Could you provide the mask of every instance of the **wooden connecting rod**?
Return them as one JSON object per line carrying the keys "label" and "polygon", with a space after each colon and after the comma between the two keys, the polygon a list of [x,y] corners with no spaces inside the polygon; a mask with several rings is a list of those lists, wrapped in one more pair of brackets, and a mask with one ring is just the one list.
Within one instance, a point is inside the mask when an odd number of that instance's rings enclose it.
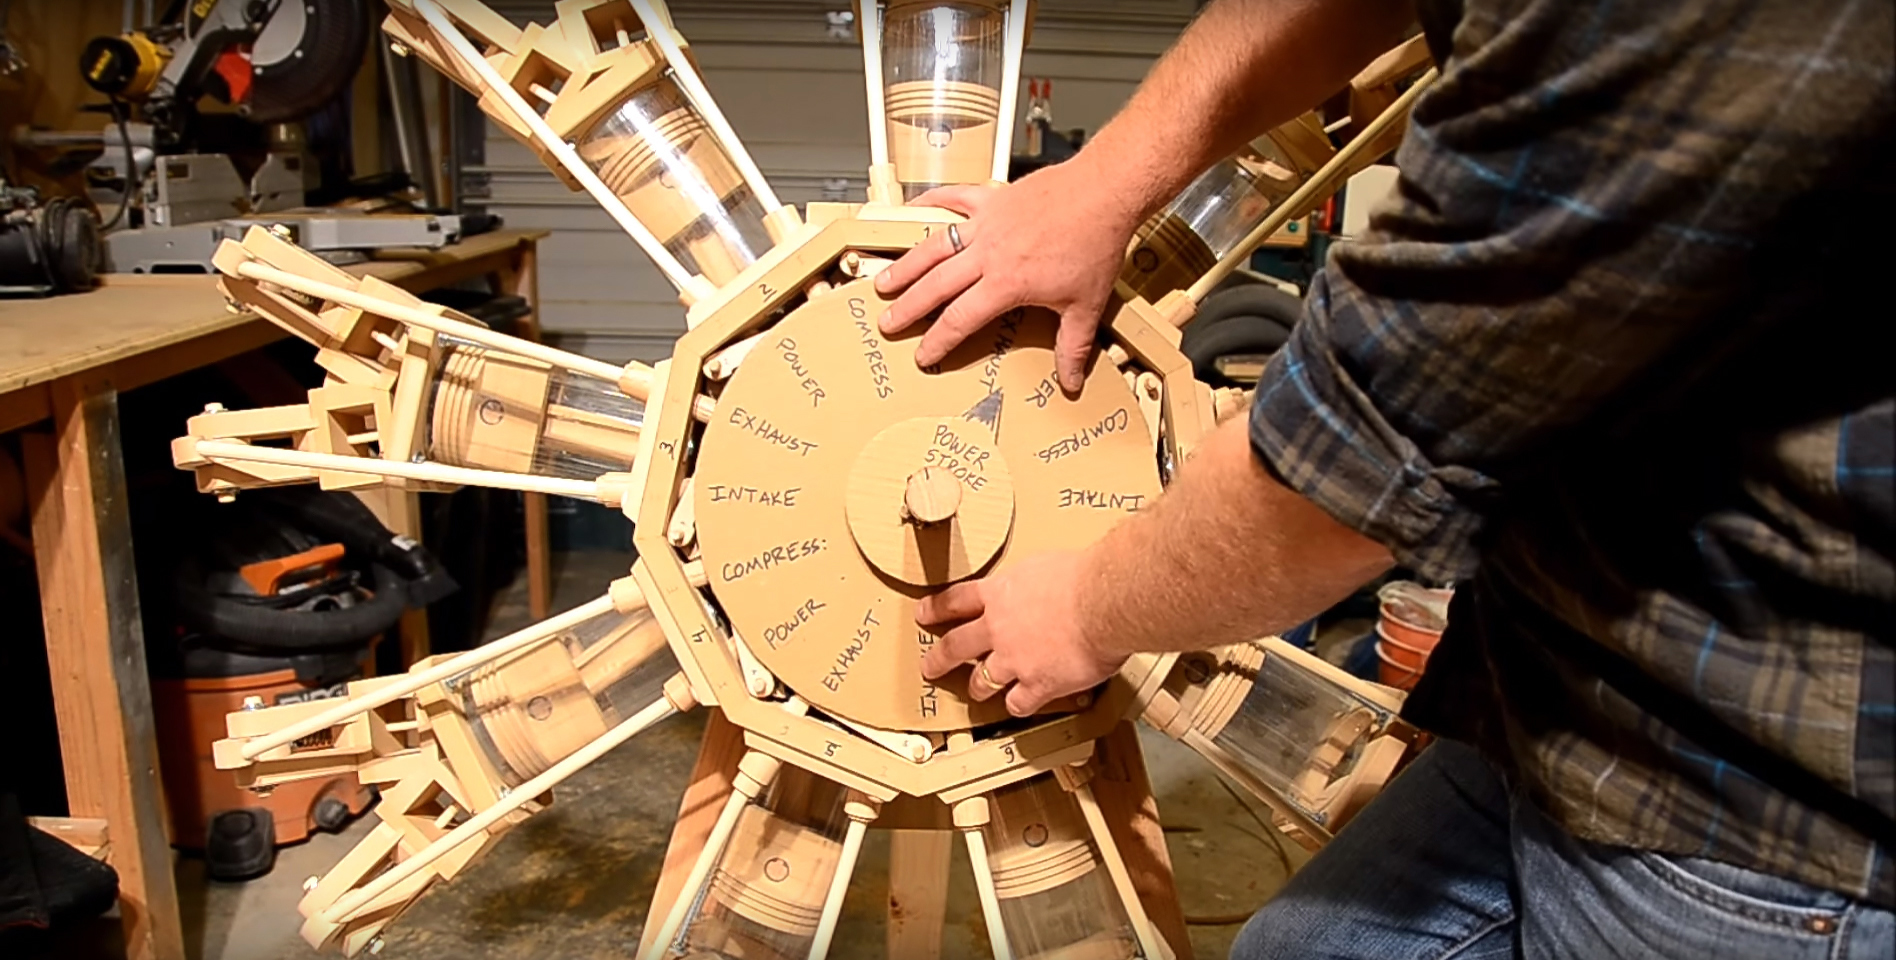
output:
{"label": "wooden connecting rod", "polygon": [[859,15],[858,26],[862,37],[863,60],[868,111],[871,163],[872,168],[890,163],[889,153],[882,52],[881,0],[862,0],[858,7]]}
{"label": "wooden connecting rod", "polygon": [[247,260],[235,267],[238,276],[283,287],[319,299],[335,302],[417,327],[467,340],[492,349],[524,357],[564,369],[615,382],[619,380],[623,371],[620,367],[549,346],[496,332],[486,327],[365,294],[353,289],[277,268],[255,260]]}
{"label": "wooden connecting rod", "polygon": [[598,481],[587,481],[457,467],[427,462],[417,463],[384,460],[372,457],[331,454],[256,445],[240,441],[200,440],[195,443],[196,454],[208,460],[266,463],[317,470],[367,474],[459,486],[477,486],[570,497],[616,505],[619,491],[602,486]]}
{"label": "wooden connecting rod", "polygon": [[1012,144],[1015,125],[1020,74],[1022,67],[1026,33],[1033,0],[1011,0],[1007,13],[1003,66],[991,178],[1002,183],[1008,180]]}
{"label": "wooden connecting rod", "polygon": [[849,818],[836,869],[831,879],[809,955],[809,960],[825,960],[834,937],[835,929],[868,826],[879,813],[879,801],[852,789],[845,803],[845,809]]}
{"label": "wooden connecting rod", "polygon": [[1169,960],[1174,955],[1149,920],[1111,833],[1111,829],[1089,783],[1082,783],[1072,792],[1079,805],[1094,841],[1094,845],[1128,916],[1145,960]]}
{"label": "wooden connecting rod", "polygon": [[995,960],[1014,960],[1005,929],[989,861],[984,834],[977,828],[962,830],[985,922],[989,932],[991,950]]}
{"label": "wooden connecting rod", "polygon": [[1308,179],[1285,201],[1277,205],[1261,223],[1188,289],[1187,296],[1194,302],[1200,302],[1238,267],[1248,260],[1253,251],[1287,222],[1307,211],[1318,198],[1335,191],[1336,181],[1357,157],[1395,123],[1407,117],[1416,99],[1438,76],[1438,70],[1432,67],[1392,104]]}
{"label": "wooden connecting rod", "polygon": [[[1013,960],[1013,955],[1006,931],[982,829],[991,819],[990,801],[985,795],[965,799],[953,805],[951,814],[954,825],[962,834],[967,848],[978,897],[989,934],[991,950],[994,960]],[[958,742],[964,746],[969,742],[967,734],[959,733],[950,736],[951,747]]]}
{"label": "wooden connecting rod", "polygon": [[[496,332],[486,327],[371,296],[349,288],[321,281],[248,259],[235,268],[237,276],[276,285],[319,299],[336,302],[403,323],[463,339],[499,352],[508,353],[614,383],[625,395],[649,404],[652,369],[636,360],[621,367],[553,347]],[[707,423],[716,405],[709,397],[697,396],[693,416]]]}
{"label": "wooden connecting rod", "polygon": [[647,34],[671,69],[674,78],[687,100],[703,118],[740,172],[753,194],[767,213],[773,213],[784,206],[778,198],[711,96],[691,61],[686,57],[675,36],[668,27],[669,18],[658,13],[652,0],[631,0],[634,11],[647,26]]}
{"label": "wooden connecting rod", "polygon": [[[661,697],[631,717],[513,790],[497,803],[483,810],[362,886],[340,898],[319,916],[324,922],[340,924],[348,922],[350,915],[416,874],[448,853],[482,833],[526,803],[544,794],[609,751],[678,711],[667,695]],[[674,677],[674,682],[683,680],[681,674]]]}
{"label": "wooden connecting rod", "polygon": [[[414,0],[415,9],[441,38],[466,70],[479,77],[484,87],[501,101],[536,139],[639,246],[676,288],[697,300],[714,292],[706,281],[693,275],[630,210],[579,155],[576,148],[561,138],[454,25],[444,9],[434,0]],[[654,36],[665,31],[661,28],[650,31]],[[664,24],[669,21],[661,19],[649,22]]]}

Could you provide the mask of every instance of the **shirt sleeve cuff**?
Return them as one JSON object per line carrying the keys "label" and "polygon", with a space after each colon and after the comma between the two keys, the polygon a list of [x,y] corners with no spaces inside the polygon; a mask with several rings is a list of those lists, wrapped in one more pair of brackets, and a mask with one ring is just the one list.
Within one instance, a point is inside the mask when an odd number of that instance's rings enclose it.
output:
{"label": "shirt sleeve cuff", "polygon": [[1324,320],[1319,311],[1307,311],[1284,348],[1273,357],[1259,383],[1248,423],[1253,453],[1287,486],[1309,499],[1341,523],[1388,547],[1401,565],[1432,581],[1445,582],[1471,575],[1477,559],[1472,543],[1480,517],[1457,497],[1457,491],[1489,487],[1487,479],[1469,468],[1435,466],[1380,413],[1323,340]]}

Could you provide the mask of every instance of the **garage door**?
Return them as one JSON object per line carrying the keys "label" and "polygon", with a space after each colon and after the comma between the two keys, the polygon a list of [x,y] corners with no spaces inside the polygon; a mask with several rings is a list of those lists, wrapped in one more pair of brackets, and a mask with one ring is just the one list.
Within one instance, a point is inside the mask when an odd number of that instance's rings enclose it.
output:
{"label": "garage door", "polygon": [[[799,205],[812,200],[862,200],[866,186],[867,128],[859,48],[852,36],[835,36],[834,15],[848,10],[848,2],[781,0],[682,0],[671,5],[677,26],[690,42],[713,94],[782,200]],[[511,226],[551,230],[540,255],[542,322],[550,338],[566,347],[614,362],[663,359],[683,327],[683,313],[669,285],[626,236],[583,194],[566,191],[525,149],[490,123],[482,163],[464,169],[468,204],[483,204]],[[1190,0],[1120,2],[1042,0],[1023,74],[1053,78],[1055,125],[1096,130],[1122,105],[1153,62],[1189,20],[1195,6]],[[517,23],[552,20],[552,2],[494,3]]]}

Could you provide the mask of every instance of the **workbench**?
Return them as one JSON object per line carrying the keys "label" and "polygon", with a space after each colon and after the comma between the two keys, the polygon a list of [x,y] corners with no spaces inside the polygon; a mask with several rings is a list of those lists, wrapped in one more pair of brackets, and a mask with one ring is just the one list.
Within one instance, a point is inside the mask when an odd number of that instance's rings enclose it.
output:
{"label": "workbench", "polygon": [[[110,276],[93,292],[46,299],[0,301],[0,434],[33,426],[21,436],[35,557],[70,817],[104,820],[109,860],[120,876],[120,903],[128,960],[182,960],[186,957],[162,793],[135,575],[118,412],[118,393],[242,354],[286,336],[282,330],[250,314],[231,313],[212,276]],[[349,269],[420,293],[481,276],[492,279],[496,292],[523,297],[530,310],[518,333],[538,339],[536,245],[545,233],[504,229],[436,250],[390,250]],[[544,497],[529,496],[526,506],[530,599],[535,617],[546,617],[550,591]],[[419,536],[413,493],[371,505],[396,532]],[[427,654],[425,621],[416,610],[402,625],[404,660]]]}

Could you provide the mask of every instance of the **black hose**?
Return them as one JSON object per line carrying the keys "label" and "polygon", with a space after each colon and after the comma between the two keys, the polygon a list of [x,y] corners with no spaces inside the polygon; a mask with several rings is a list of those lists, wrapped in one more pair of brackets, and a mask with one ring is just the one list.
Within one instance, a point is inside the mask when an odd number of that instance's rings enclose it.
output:
{"label": "black hose", "polygon": [[423,546],[411,539],[390,533],[366,506],[352,496],[340,496],[306,488],[284,488],[267,500],[258,500],[292,526],[343,544],[349,553],[386,566],[402,578],[408,606],[419,607],[443,598],[459,588],[441,565]]}
{"label": "black hose", "polygon": [[318,612],[277,608],[257,602],[259,598],[231,596],[211,592],[204,587],[201,571],[186,568],[176,580],[178,609],[182,618],[191,629],[254,649],[298,656],[326,649],[361,647],[372,637],[395,627],[406,607],[407,593],[400,578],[382,564],[369,564],[371,585],[367,597],[353,606]]}

